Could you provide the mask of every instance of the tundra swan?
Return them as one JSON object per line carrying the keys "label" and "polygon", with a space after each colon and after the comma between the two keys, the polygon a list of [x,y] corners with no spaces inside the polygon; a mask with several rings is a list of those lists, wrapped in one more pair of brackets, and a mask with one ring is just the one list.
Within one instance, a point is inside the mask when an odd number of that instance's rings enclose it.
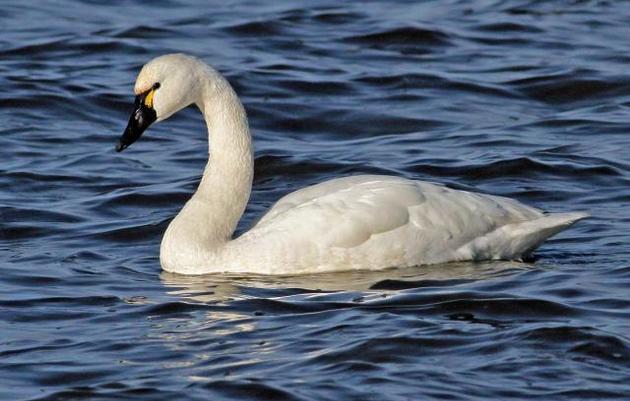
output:
{"label": "tundra swan", "polygon": [[150,124],[164,120],[186,106],[193,104],[199,108],[207,125],[209,141],[209,157],[200,183],[195,193],[169,225],[161,241],[160,260],[164,271],[189,275],[219,272],[247,272],[265,274],[295,274],[358,269],[378,269],[432,264],[453,261],[503,259],[520,259],[530,253],[544,241],[587,215],[580,212],[549,214],[507,198],[451,189],[442,185],[391,176],[362,175],[337,178],[298,190],[283,197],[248,231],[236,238],[231,238],[250,196],[254,163],[252,141],[244,108],[228,81],[215,70],[197,58],[182,54],[170,54],[154,58],[141,69],[135,84],[135,106],[127,126],[116,147],[121,152],[138,139]]}

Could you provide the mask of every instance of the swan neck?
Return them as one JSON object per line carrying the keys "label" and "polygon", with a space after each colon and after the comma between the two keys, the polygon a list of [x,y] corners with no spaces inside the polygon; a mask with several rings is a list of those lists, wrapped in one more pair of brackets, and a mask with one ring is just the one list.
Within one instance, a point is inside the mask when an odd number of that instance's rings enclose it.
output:
{"label": "swan neck", "polygon": [[225,78],[216,73],[211,76],[211,85],[205,86],[205,92],[199,107],[205,119],[208,131],[208,162],[194,199],[205,204],[205,210],[210,212],[208,223],[215,227],[216,239],[222,242],[231,238],[249,200],[253,177],[254,162],[252,142],[245,110],[237,95]]}
{"label": "swan neck", "polygon": [[204,116],[208,131],[209,157],[200,183],[195,193],[171,224],[165,235],[163,247],[179,247],[172,252],[179,252],[184,248],[204,253],[217,253],[222,245],[230,240],[243,213],[249,199],[252,184],[254,163],[252,143],[245,110],[230,84],[214,70],[208,70],[205,84],[201,85],[199,98],[196,104]]}

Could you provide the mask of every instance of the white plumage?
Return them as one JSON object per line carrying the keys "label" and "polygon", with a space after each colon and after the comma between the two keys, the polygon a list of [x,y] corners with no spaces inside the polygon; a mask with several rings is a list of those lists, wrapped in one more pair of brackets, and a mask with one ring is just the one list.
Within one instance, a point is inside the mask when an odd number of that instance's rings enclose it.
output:
{"label": "white plumage", "polygon": [[[169,226],[163,238],[160,258],[164,270],[184,274],[200,274],[216,272],[249,272],[267,274],[292,274],[359,269],[377,269],[469,260],[519,259],[531,252],[545,240],[587,215],[583,213],[547,214],[511,199],[456,190],[436,184],[388,176],[354,176],[335,179],[296,191],[282,198],[247,232],[235,239],[231,238],[249,198],[253,173],[253,152],[245,111],[228,82],[215,71],[196,58],[179,54],[162,56],[145,65],[136,82],[136,88],[149,88],[157,82],[161,84],[152,96],[158,122],[189,104],[195,103],[204,115],[209,131],[210,150],[209,161],[197,191]],[[168,100],[167,96],[176,96],[176,101]],[[181,87],[188,93],[177,93]]]}

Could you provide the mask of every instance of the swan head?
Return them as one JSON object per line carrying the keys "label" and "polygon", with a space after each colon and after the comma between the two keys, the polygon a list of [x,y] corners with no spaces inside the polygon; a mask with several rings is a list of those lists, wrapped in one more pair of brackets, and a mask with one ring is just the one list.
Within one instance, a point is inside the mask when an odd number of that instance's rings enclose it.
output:
{"label": "swan head", "polygon": [[144,65],[136,80],[134,91],[136,96],[133,110],[126,128],[115,148],[119,152],[125,149],[135,142],[152,123],[161,121],[166,119],[178,111],[196,102],[199,96],[199,78],[205,64],[195,57],[182,54],[169,54],[155,58]]}

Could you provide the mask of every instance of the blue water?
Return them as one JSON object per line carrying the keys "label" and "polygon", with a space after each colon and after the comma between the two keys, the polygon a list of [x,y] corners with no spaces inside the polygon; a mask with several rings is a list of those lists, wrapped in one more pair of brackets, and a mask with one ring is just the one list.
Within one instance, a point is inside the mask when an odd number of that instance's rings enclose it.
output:
{"label": "blue water", "polygon": [[[626,400],[630,398],[630,94],[629,62],[630,4],[611,1],[389,1],[349,4],[340,1],[208,2],[187,0],[87,2],[49,1],[0,2],[0,400]],[[207,154],[205,128],[197,111],[191,108],[152,128],[122,155],[113,151],[133,105],[133,81],[142,64],[157,55],[178,51],[196,54],[225,74],[241,96],[250,118],[256,146],[256,175],[252,199],[239,229],[244,229],[283,194],[332,177],[361,173],[381,173],[446,183],[453,187],[512,197],[549,211],[588,210],[593,216],[541,246],[533,262],[464,263],[406,269],[290,277],[233,276],[186,277],[161,273],[158,259],[160,235],[196,186]]]}

